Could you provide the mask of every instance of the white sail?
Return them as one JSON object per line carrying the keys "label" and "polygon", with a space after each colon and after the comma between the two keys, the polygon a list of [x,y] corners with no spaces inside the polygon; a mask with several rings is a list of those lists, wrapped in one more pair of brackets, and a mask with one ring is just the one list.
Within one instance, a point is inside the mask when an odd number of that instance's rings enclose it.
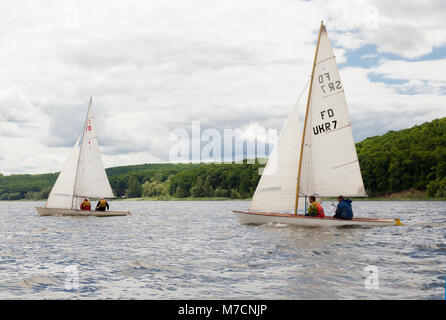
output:
{"label": "white sail", "polygon": [[79,147],[79,138],[71,150],[67,159],[51,191],[45,207],[50,208],[57,208],[68,209],[72,208],[72,204],[74,187],[76,177],[76,173],[79,155],[80,148]]}
{"label": "white sail", "polygon": [[92,108],[92,102],[90,98],[90,102],[88,110],[81,143],[76,181],[74,190],[74,197],[85,197],[98,198],[102,197],[107,198],[113,198],[114,196],[107,176],[104,167],[98,144]]}
{"label": "white sail", "polygon": [[290,114],[282,130],[276,145],[273,150],[269,158],[250,205],[250,210],[254,211],[289,212],[294,210],[296,196],[297,178],[301,136],[299,126],[297,104]]}
{"label": "white sail", "polygon": [[366,196],[353,137],[351,125],[343,87],[338,70],[336,60],[324,25],[322,25],[311,92],[305,136],[299,189],[299,193],[303,195],[332,196],[342,195],[347,196]]}
{"label": "white sail", "polygon": [[[302,157],[299,184],[299,196],[315,196],[366,196],[356,151],[343,87],[339,74],[334,54],[325,28],[322,24],[315,61],[312,84],[308,100],[308,108],[303,143]],[[289,116],[257,187],[250,205],[250,211],[289,212],[294,211],[299,167],[299,159],[301,140],[297,109],[297,105]],[[299,204],[304,205],[303,201],[299,200]]]}

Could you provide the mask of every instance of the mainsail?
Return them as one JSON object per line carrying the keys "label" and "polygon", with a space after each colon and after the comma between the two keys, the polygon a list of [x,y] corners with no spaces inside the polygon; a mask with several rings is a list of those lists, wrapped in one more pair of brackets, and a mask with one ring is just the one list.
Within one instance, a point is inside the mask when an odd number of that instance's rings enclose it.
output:
{"label": "mainsail", "polygon": [[339,74],[334,54],[324,25],[322,23],[315,56],[315,63],[308,97],[304,137],[300,134],[297,106],[293,109],[284,126],[278,141],[270,157],[256,190],[250,206],[250,211],[261,211],[276,212],[297,210],[297,196],[335,196],[340,195],[351,196],[366,196],[356,152],[343,86]]}
{"label": "mainsail", "polygon": [[51,208],[65,208],[67,209],[78,208],[83,197],[96,198],[113,198],[114,196],[104,168],[98,144],[96,133],[92,108],[92,99],[90,99],[87,115],[81,139],[80,145],[78,139],[65,164],[50,194],[46,207]]}
{"label": "mainsail", "polygon": [[353,197],[366,195],[361,174],[353,137],[352,129],[343,87],[340,77],[335,57],[324,25],[321,25],[319,47],[315,58],[316,62],[307,115],[307,121],[303,148],[299,191],[300,195],[333,196],[343,195]]}
{"label": "mainsail", "polygon": [[92,109],[92,101],[90,101],[89,107],[83,133],[79,157],[79,162],[74,195],[80,197],[89,197],[98,198],[102,197],[109,198],[113,198],[114,196],[105,171],[98,144]]}

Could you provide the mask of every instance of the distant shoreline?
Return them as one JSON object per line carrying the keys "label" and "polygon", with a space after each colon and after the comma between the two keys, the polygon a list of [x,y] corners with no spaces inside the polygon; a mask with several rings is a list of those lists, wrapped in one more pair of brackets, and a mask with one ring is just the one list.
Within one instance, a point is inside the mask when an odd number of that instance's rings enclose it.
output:
{"label": "distant shoreline", "polygon": [[127,198],[113,199],[113,201],[117,201],[115,200],[122,201],[251,201],[252,198],[240,199],[232,199],[228,197],[197,197],[199,198],[193,197],[185,197],[181,198],[169,197],[141,197],[137,198]]}
{"label": "distant shoreline", "polygon": [[[414,198],[394,197],[374,197],[372,198],[349,198],[353,201],[446,201],[446,198]],[[324,201],[333,201],[338,200],[335,198],[323,198]]]}
{"label": "distant shoreline", "polygon": [[[200,198],[188,197],[181,198],[157,197],[141,197],[137,198],[127,198],[113,199],[113,201],[251,201],[253,198],[237,199],[233,199],[226,197],[204,197]],[[394,197],[374,197],[372,198],[350,198],[354,201],[446,201],[446,198],[422,198]],[[321,198],[322,201],[336,201],[336,198]]]}
{"label": "distant shoreline", "polygon": [[[108,200],[110,201],[251,201],[253,198],[239,199],[232,199],[228,197],[203,197],[199,198],[191,197],[178,198],[172,197],[141,197],[137,198],[116,198]],[[349,198],[353,201],[446,201],[446,197],[440,198],[429,198],[393,197],[375,197],[371,198]],[[48,200],[46,199],[37,200],[33,199],[21,199],[17,200],[0,200],[0,204],[2,202],[45,202]],[[321,198],[321,201],[336,201],[336,198]]]}

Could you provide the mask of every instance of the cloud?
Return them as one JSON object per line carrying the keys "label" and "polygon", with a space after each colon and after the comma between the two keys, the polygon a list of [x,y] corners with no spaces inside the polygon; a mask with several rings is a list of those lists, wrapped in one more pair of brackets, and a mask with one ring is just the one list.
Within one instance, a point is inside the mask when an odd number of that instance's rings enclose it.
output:
{"label": "cloud", "polygon": [[6,122],[20,124],[26,124],[31,125],[32,121],[33,122],[39,121],[42,115],[41,111],[32,104],[26,97],[22,95],[17,87],[15,87],[0,95],[0,122]]}
{"label": "cloud", "polygon": [[441,117],[446,116],[445,101],[445,96],[431,90],[420,94],[408,94],[400,88],[411,85],[411,82],[403,84],[391,84],[383,82],[370,82],[369,75],[377,70],[354,67],[347,67],[342,69],[341,74],[344,84],[346,98],[352,120],[352,124],[355,140],[359,141],[367,137],[382,134],[389,130],[397,130],[405,128]]}
{"label": "cloud", "polygon": [[[169,133],[176,128],[190,129],[192,121],[200,121],[202,128],[231,129],[259,126],[279,131],[309,79],[320,20],[324,20],[334,47],[350,110],[356,139],[444,116],[444,56],[425,61],[422,57],[445,44],[446,31],[443,25],[445,6],[442,1],[407,2],[371,1],[305,1],[285,0],[209,1],[199,0],[177,1],[84,1],[58,2],[4,1],[0,4],[0,68],[0,165],[4,173],[59,171],[69,149],[81,132],[89,97],[93,97],[99,142],[106,167],[155,161],[167,161],[170,147]],[[348,54],[370,46],[375,50],[361,53],[362,59],[374,62],[366,67],[361,65],[361,58],[353,67]],[[303,118],[306,97],[305,93],[301,99],[299,116]]]}
{"label": "cloud", "polygon": [[446,58],[440,59],[421,61],[409,61],[399,60],[383,61],[377,66],[371,69],[370,71],[384,76],[389,79],[399,79],[422,80],[437,82],[446,83],[446,78],[444,75],[444,70],[446,70]]}
{"label": "cloud", "polygon": [[322,0],[315,2],[318,4],[332,29],[341,32],[335,38],[339,45],[351,49],[355,49],[367,43],[376,44],[380,53],[391,53],[406,58],[418,58],[431,52],[434,48],[446,45],[446,30],[443,25],[446,8],[446,3],[440,0],[422,1],[409,1],[398,0],[394,1],[376,0],[362,0],[353,2],[348,0],[332,1]]}

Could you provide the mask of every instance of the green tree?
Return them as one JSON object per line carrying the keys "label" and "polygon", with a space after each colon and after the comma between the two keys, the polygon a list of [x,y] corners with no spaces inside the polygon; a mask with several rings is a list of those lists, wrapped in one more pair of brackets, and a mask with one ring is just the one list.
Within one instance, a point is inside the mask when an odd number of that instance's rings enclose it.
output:
{"label": "green tree", "polygon": [[438,184],[446,175],[446,118],[431,121],[411,128],[398,131],[390,131],[382,136],[370,137],[356,144],[357,152],[365,187],[370,193],[378,195],[394,192],[404,191],[409,189],[426,190],[429,196],[438,195]]}
{"label": "green tree", "polygon": [[431,197],[435,197],[439,188],[439,185],[437,181],[430,181],[430,182],[427,186],[427,195]]}
{"label": "green tree", "polygon": [[178,186],[174,195],[177,198],[182,198],[186,196],[184,190],[179,186]]}
{"label": "green tree", "polygon": [[241,196],[243,198],[249,197],[251,189],[250,186],[250,177],[247,171],[246,170],[240,174],[240,182],[239,187],[238,189]]}
{"label": "green tree", "polygon": [[129,180],[129,187],[127,191],[127,197],[133,198],[137,197],[141,197],[142,192],[142,188],[141,184],[135,176],[131,176]]}
{"label": "green tree", "polygon": [[436,195],[434,196],[439,197],[446,197],[446,177],[443,178],[443,179],[439,181],[438,185],[438,189]]}
{"label": "green tree", "polygon": [[14,193],[10,193],[8,199],[9,200],[20,200],[21,198],[21,194],[20,192],[16,192]]}
{"label": "green tree", "polygon": [[228,190],[220,188],[221,187],[217,187],[215,190],[215,197],[228,197]]}
{"label": "green tree", "polygon": [[190,190],[190,194],[194,197],[204,197],[206,193],[205,192],[204,186],[203,183],[201,176],[198,176],[195,184]]}
{"label": "green tree", "polygon": [[241,197],[240,193],[236,190],[235,189],[231,189],[230,198],[233,199],[240,199]]}
{"label": "green tree", "polygon": [[210,181],[210,176],[207,176],[205,180],[204,185],[203,187],[205,196],[209,197],[213,197],[215,196],[215,192]]}

